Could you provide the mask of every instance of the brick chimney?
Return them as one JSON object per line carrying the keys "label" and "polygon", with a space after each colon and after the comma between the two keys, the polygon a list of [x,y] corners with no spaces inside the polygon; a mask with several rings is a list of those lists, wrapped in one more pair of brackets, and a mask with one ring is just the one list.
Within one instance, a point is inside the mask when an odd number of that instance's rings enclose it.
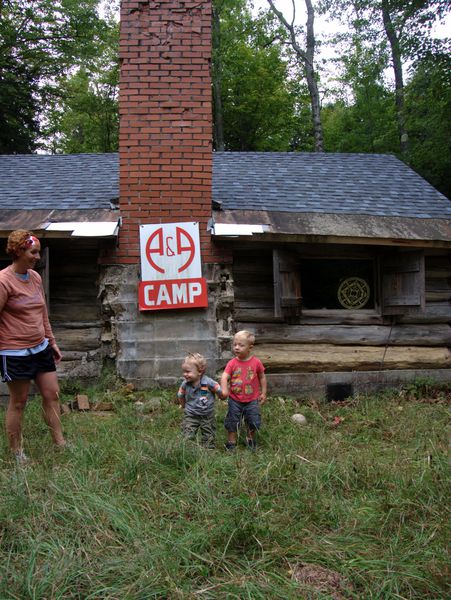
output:
{"label": "brick chimney", "polygon": [[202,262],[206,263],[215,261],[215,251],[206,228],[211,215],[212,139],[211,78],[210,70],[211,48],[211,0],[122,0],[120,49],[121,67],[120,92],[120,209],[123,221],[116,256],[118,264],[133,264],[139,260],[139,224],[187,221],[198,221],[201,237]]}
{"label": "brick chimney", "polygon": [[[114,358],[118,375],[142,389],[158,385],[172,385],[179,381],[181,363],[187,352],[200,352],[208,358],[210,373],[220,364],[221,332],[228,318],[218,318],[224,286],[224,263],[230,263],[230,252],[213,245],[207,225],[212,213],[212,121],[210,64],[211,54],[211,0],[121,0],[120,71],[120,141],[119,145],[120,187],[119,204],[122,220],[117,248],[106,257],[100,281],[102,309],[105,319],[104,337],[110,358]],[[208,283],[208,307],[168,310],[140,311],[138,304],[138,287],[140,280],[140,253],[139,226],[188,221],[199,223],[201,250],[202,276]]]}

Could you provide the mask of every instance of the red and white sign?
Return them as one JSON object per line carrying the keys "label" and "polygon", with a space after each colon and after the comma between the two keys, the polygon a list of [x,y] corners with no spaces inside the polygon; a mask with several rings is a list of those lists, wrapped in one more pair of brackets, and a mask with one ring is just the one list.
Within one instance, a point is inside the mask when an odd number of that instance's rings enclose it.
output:
{"label": "red and white sign", "polygon": [[141,274],[141,281],[139,287],[139,310],[157,310],[183,308],[204,307],[208,306],[207,284],[205,278],[201,278],[201,263],[199,233],[198,223],[189,222],[140,226]]}

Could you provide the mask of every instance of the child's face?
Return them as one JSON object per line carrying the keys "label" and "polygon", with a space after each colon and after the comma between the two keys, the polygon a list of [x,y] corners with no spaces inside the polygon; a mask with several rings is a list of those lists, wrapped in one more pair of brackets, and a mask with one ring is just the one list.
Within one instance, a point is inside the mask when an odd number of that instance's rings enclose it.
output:
{"label": "child's face", "polygon": [[183,375],[186,381],[190,383],[197,383],[201,377],[201,373],[195,364],[190,362],[184,362],[182,366]]}
{"label": "child's face", "polygon": [[233,352],[237,358],[241,359],[245,359],[249,357],[253,344],[249,342],[247,338],[243,336],[235,335],[233,339]]}

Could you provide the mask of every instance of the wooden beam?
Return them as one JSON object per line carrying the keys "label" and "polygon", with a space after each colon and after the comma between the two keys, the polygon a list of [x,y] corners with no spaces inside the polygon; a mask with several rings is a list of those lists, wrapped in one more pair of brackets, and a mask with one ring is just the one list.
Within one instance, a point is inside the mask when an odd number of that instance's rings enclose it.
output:
{"label": "wooden beam", "polygon": [[263,363],[269,373],[294,372],[349,371],[400,369],[438,369],[451,368],[451,351],[446,347],[424,347],[398,346],[390,348],[370,346],[337,346],[326,344],[258,344],[255,348],[255,354]]}
{"label": "wooden beam", "polygon": [[267,323],[263,325],[249,325],[248,328],[254,333],[259,344],[316,344],[374,346],[383,346],[387,344],[391,346],[440,346],[451,345],[451,328],[447,323],[432,325],[395,325],[391,327],[387,325],[339,325],[332,327],[325,325],[288,325],[284,323],[276,324]]}

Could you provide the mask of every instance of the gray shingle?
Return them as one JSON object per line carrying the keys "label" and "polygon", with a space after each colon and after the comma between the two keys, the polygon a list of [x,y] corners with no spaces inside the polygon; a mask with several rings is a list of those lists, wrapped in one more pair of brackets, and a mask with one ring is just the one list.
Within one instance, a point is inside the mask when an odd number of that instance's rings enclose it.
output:
{"label": "gray shingle", "polygon": [[[260,210],[290,212],[322,212],[341,214],[360,214],[425,218],[451,218],[451,202],[411,169],[394,156],[373,154],[218,152],[213,154],[213,200],[220,202],[225,210]],[[109,209],[119,196],[118,153],[104,154],[42,155],[0,155],[0,208],[37,209]]]}
{"label": "gray shingle", "polygon": [[113,153],[103,154],[41,155],[0,155],[0,208],[35,209],[110,209],[110,202],[116,202],[118,197],[118,153]]}
{"label": "gray shingle", "polygon": [[260,210],[290,212],[326,212],[340,214],[363,214],[383,216],[401,216],[421,218],[451,218],[451,203],[448,199],[401,161],[392,155],[369,154],[294,153],[221,153],[214,153],[213,184],[213,199],[221,204],[225,210]]}

